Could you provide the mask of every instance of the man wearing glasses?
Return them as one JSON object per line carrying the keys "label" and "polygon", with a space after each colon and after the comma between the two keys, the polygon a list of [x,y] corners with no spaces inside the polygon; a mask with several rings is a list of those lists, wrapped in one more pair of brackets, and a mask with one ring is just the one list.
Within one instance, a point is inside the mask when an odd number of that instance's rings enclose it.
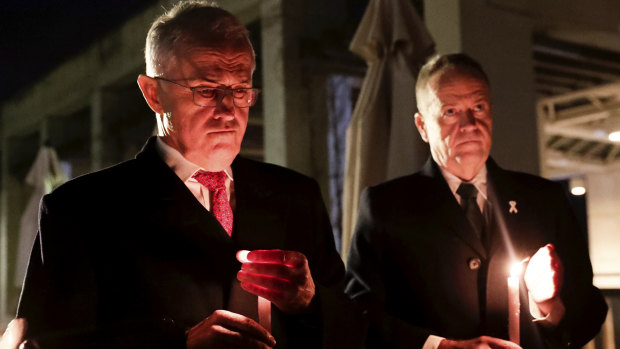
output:
{"label": "man wearing glasses", "polygon": [[[103,347],[172,348],[274,348],[299,348],[346,347],[348,338],[337,318],[348,314],[343,288],[344,267],[335,248],[329,221],[316,182],[290,170],[238,157],[251,106],[256,102],[260,90],[252,87],[252,76],[255,66],[254,52],[245,27],[230,13],[199,1],[182,2],[154,22],[148,34],[145,53],[147,72],[137,80],[148,106],[156,113],[158,135],[150,139],[135,159],[71,181],[42,199],[40,224],[17,314],[30,322],[27,336],[45,348]],[[268,301],[269,324],[260,319],[257,295]],[[251,250],[241,265],[234,257],[239,250]],[[329,318],[324,317],[324,309],[330,309]],[[337,337],[329,332],[338,329]]]}

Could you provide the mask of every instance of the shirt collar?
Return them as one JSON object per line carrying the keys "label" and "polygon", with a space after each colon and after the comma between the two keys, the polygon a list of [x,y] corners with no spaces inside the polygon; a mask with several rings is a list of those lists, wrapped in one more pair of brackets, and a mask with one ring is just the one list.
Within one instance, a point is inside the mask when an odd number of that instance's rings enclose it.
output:
{"label": "shirt collar", "polygon": [[[156,138],[156,148],[158,153],[164,161],[175,173],[183,182],[190,180],[197,171],[206,171],[199,166],[184,158],[181,153],[174,148],[168,145],[159,137]],[[230,166],[223,170],[229,179],[233,181],[232,170]]]}
{"label": "shirt collar", "polygon": [[[487,174],[486,163],[476,176],[472,180],[467,182],[473,184],[485,200],[487,200]],[[456,192],[458,188],[463,181],[459,178],[441,167],[439,167],[442,174],[449,186],[452,192],[456,197]]]}

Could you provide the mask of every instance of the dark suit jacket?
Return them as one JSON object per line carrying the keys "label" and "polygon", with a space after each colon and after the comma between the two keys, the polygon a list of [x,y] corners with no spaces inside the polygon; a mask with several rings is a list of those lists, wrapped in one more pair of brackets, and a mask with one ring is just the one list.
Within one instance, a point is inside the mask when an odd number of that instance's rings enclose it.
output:
{"label": "dark suit jacket", "polygon": [[[362,195],[358,221],[349,256],[347,293],[364,308],[371,323],[368,335],[369,348],[421,348],[430,333],[455,340],[487,335],[507,339],[507,280],[509,264],[531,255],[547,243],[553,243],[565,267],[564,284],[561,296],[566,308],[565,316],[557,328],[545,328],[531,321],[526,292],[521,283],[521,343],[524,348],[565,347],[570,343],[577,348],[594,336],[604,320],[607,308],[599,290],[592,286],[592,272],[586,243],[578,230],[575,218],[560,187],[554,183],[532,175],[502,170],[491,160],[487,161],[488,178],[487,229],[491,241],[486,249],[473,230],[436,164],[430,159],[421,172],[368,188]],[[510,201],[516,202],[517,213],[510,213]]]}
{"label": "dark suit jacket", "polygon": [[337,321],[337,316],[322,317],[326,308],[347,316],[344,292],[344,267],[335,247],[327,214],[316,182],[291,170],[238,157],[232,165],[236,199],[232,240],[226,233],[212,214],[204,209],[178,177],[157,155],[153,137],[135,159],[70,181],[42,199],[39,231],[33,250],[18,309],[18,316],[28,318],[30,325],[28,333],[51,347],[153,347],[184,347],[184,331],[200,322],[216,309],[229,309],[231,292],[240,265],[234,257],[239,249],[283,249],[300,251],[306,255],[317,289],[311,313],[297,316],[285,315],[272,306],[272,332],[278,343],[277,347],[312,348],[321,347],[321,341],[338,346],[341,334],[334,338],[331,320]]}

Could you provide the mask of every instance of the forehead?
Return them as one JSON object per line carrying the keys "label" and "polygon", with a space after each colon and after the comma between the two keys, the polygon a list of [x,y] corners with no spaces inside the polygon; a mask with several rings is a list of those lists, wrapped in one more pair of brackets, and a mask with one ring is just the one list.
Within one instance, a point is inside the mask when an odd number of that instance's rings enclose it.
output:
{"label": "forehead", "polygon": [[479,99],[490,99],[489,85],[485,80],[476,74],[465,70],[454,68],[448,68],[437,72],[428,80],[428,89],[439,99],[459,100],[472,98]]}
{"label": "forehead", "polygon": [[254,65],[253,55],[246,45],[225,44],[216,46],[201,46],[179,45],[173,54],[173,58],[166,70],[168,76],[181,79],[197,79],[202,78],[217,81],[224,75],[231,76],[246,80],[250,79],[253,71]]}

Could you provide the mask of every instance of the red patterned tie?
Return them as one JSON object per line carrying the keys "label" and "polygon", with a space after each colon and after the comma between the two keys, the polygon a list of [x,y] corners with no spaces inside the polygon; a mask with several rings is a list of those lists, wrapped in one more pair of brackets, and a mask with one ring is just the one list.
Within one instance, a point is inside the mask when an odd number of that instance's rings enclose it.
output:
{"label": "red patterned tie", "polygon": [[222,171],[218,172],[198,172],[192,177],[208,189],[212,196],[211,210],[215,217],[230,237],[232,233],[233,223],[233,213],[227,197],[225,182],[226,174]]}

